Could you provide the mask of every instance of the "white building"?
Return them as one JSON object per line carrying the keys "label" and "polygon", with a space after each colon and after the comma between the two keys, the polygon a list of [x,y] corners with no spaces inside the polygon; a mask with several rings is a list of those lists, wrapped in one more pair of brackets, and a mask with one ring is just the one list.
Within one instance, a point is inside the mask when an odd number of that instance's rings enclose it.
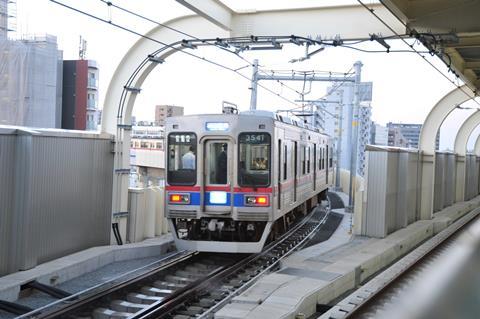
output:
{"label": "white building", "polygon": [[[338,149],[338,139],[341,138],[340,153],[340,168],[350,170],[352,137],[352,127],[354,87],[353,83],[349,82],[340,85],[336,84],[327,89],[330,94],[325,98],[325,102],[320,104],[317,116],[324,117],[324,127],[326,133],[335,138],[335,148]],[[360,86],[360,99],[359,120],[357,162],[357,174],[363,177],[365,166],[365,146],[370,143],[371,117],[371,107],[370,105],[372,93],[372,82],[362,82]]]}
{"label": "white building", "polygon": [[386,127],[372,122],[372,127],[371,132],[372,132],[371,136],[372,136],[370,143],[374,145],[384,145],[384,146],[388,145],[388,141],[389,129]]}
{"label": "white building", "polygon": [[131,179],[131,186],[138,186],[139,183],[154,185],[161,185],[165,175],[165,158],[164,145],[165,141],[164,134],[164,127],[152,125],[154,123],[138,122],[146,125],[132,126],[130,158],[130,164],[134,173]]}

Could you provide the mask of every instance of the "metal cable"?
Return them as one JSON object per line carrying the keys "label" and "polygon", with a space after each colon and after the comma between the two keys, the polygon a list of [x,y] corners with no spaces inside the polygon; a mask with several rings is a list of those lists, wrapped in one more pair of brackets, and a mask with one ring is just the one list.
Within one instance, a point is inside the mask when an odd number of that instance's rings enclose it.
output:
{"label": "metal cable", "polygon": [[[416,53],[439,73],[456,87],[464,93],[468,97],[470,97],[470,94],[469,94],[446,75],[432,63],[423,55],[418,51],[404,39],[401,37],[399,38],[408,46],[413,50],[412,52]],[[360,4],[362,6],[366,9],[375,17],[386,27],[394,34],[398,36],[399,36],[397,32],[391,27],[380,17],[374,12],[375,10],[370,8],[366,5],[360,0],[357,0]],[[480,106],[480,103],[473,98],[472,99],[476,104]],[[408,26],[401,21],[401,22],[406,28],[406,30],[409,30]],[[475,97],[476,94],[476,90],[472,90],[474,94]]]}
{"label": "metal cable", "polygon": [[[247,76],[246,76],[235,69],[214,61],[201,56],[196,55],[192,53],[182,50],[184,49],[177,48],[171,45],[158,40],[140,33],[136,31],[115,23],[111,21],[106,20],[98,16],[89,13],[56,0],[48,0],[54,3],[64,7],[68,9],[86,16],[98,21],[108,24],[112,26],[133,34],[162,45],[187,55],[216,66],[232,72],[249,81],[252,80]],[[261,87],[272,94],[275,95],[289,103],[293,105],[298,106],[298,104],[284,97],[270,89],[260,84],[257,85]]]}

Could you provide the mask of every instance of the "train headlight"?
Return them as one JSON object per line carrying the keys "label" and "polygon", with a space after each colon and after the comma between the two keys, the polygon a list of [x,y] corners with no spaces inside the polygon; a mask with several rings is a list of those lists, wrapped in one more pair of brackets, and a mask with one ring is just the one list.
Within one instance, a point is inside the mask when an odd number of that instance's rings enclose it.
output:
{"label": "train headlight", "polygon": [[265,195],[248,195],[246,196],[245,197],[245,204],[248,206],[269,206],[269,197]]}
{"label": "train headlight", "polygon": [[169,203],[172,204],[181,204],[186,205],[190,204],[190,194],[169,194]]}

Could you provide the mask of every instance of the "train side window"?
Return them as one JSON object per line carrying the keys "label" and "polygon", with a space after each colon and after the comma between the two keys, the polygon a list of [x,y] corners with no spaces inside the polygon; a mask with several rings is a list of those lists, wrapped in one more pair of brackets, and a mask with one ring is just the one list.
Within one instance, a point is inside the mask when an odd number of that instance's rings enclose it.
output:
{"label": "train side window", "polygon": [[330,148],[329,161],[329,166],[330,168],[333,167],[333,152],[332,148]]}
{"label": "train side window", "polygon": [[248,186],[259,186],[264,187],[270,185],[270,166],[271,158],[270,154],[271,142],[271,138],[269,134],[265,133],[249,132],[251,133],[243,133],[239,134],[239,165],[238,184],[243,187]]}
{"label": "train side window", "polygon": [[330,154],[329,145],[327,145],[326,148],[326,163],[328,169],[329,166],[329,162]]}
{"label": "train side window", "polygon": [[306,171],[306,148],[305,146],[301,146],[301,159],[302,171],[302,175],[305,175]]}
{"label": "train side window", "polygon": [[284,145],[284,155],[283,172],[283,180],[286,180],[287,178],[287,168],[288,150],[287,145]]}
{"label": "train side window", "polygon": [[325,148],[323,148],[322,151],[322,170],[326,169],[325,168]]}
{"label": "train side window", "polygon": [[310,169],[311,155],[311,150],[310,152],[311,148],[309,147],[306,149],[308,150],[307,157],[307,173],[310,173]]}
{"label": "train side window", "polygon": [[320,170],[322,169],[321,165],[322,157],[322,149],[320,146],[319,150],[319,154],[318,158],[319,156],[318,163],[318,169]]}
{"label": "train side window", "polygon": [[187,132],[188,133],[171,133],[168,137],[168,149],[167,172],[167,182],[171,185],[196,185],[196,171],[197,139],[195,134]]}

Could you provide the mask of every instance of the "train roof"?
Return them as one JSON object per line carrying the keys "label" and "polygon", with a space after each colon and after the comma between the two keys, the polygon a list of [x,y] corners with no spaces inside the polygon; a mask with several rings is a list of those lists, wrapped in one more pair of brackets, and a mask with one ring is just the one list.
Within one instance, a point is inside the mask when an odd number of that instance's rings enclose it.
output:
{"label": "train roof", "polygon": [[319,133],[326,134],[326,133],[317,128],[309,126],[310,125],[286,116],[283,116],[277,113],[271,111],[261,110],[249,110],[247,111],[243,111],[236,114],[197,114],[177,116],[174,117],[197,116],[205,116],[214,115],[212,116],[225,115],[252,116],[269,118],[283,123],[295,126]]}

